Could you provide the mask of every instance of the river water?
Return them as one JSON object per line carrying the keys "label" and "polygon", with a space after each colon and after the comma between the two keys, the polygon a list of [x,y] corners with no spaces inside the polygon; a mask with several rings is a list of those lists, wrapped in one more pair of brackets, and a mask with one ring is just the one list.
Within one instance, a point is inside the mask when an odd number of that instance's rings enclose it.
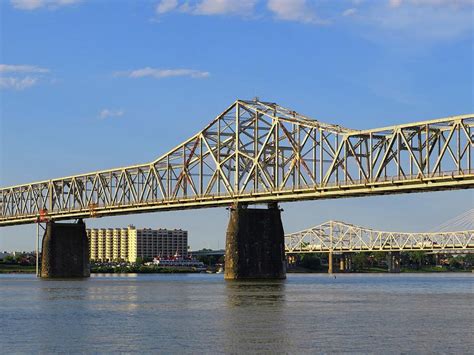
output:
{"label": "river water", "polygon": [[142,274],[138,275],[96,275],[86,280],[63,280],[53,281],[36,279],[33,275],[0,275],[0,340],[1,352],[87,352],[194,353],[328,353],[339,352],[362,353],[472,353],[474,346],[474,277],[470,274],[347,274],[334,277],[323,274],[291,274],[283,282],[225,282],[222,275],[194,274]]}

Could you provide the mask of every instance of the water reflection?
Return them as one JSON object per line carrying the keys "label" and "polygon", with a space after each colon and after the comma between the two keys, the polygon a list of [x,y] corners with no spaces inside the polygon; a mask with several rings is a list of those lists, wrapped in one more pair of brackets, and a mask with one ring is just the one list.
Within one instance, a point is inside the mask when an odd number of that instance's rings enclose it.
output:
{"label": "water reflection", "polygon": [[234,281],[225,282],[225,287],[227,300],[227,304],[230,308],[244,306],[259,306],[270,305],[277,306],[282,304],[285,300],[285,280],[265,281]]}
{"label": "water reflection", "polygon": [[284,311],[286,304],[286,283],[284,279],[274,281],[232,281],[225,284],[226,305],[223,322],[224,331],[224,348],[226,353],[249,352],[289,352],[291,348],[291,341],[287,329]]}

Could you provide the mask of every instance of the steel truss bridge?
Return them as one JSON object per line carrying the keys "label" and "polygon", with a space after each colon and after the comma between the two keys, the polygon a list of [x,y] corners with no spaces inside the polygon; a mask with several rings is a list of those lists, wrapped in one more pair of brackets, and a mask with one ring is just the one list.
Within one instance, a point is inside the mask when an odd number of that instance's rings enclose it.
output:
{"label": "steel truss bridge", "polygon": [[473,142],[474,113],[370,130],[355,130],[314,120],[273,103],[256,100],[236,100],[200,132],[150,163],[89,173],[9,187],[0,189],[0,226],[12,225],[42,221],[93,217],[164,210],[224,206],[239,202],[248,204],[383,194],[469,188],[474,187]]}
{"label": "steel truss bridge", "polygon": [[330,221],[306,230],[289,234],[285,236],[285,249],[287,254],[310,253],[347,252],[400,251],[470,251],[474,250],[474,229],[461,231],[447,232],[413,233],[379,231],[359,226],[337,221]]}

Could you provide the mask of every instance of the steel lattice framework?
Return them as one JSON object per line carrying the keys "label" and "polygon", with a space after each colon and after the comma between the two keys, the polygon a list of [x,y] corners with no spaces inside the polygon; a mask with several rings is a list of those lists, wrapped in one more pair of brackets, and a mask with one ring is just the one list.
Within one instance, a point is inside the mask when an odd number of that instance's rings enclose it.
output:
{"label": "steel lattice framework", "polygon": [[256,100],[237,100],[200,132],[151,163],[90,173],[10,187],[0,189],[0,226],[29,223],[47,219],[57,220],[176,209],[212,207],[236,203],[259,203],[422,191],[467,188],[474,187],[473,154],[473,136],[474,114],[464,115],[377,129],[358,131],[313,120],[273,103]]}
{"label": "steel lattice framework", "polygon": [[420,233],[387,232],[374,230],[342,222],[334,221],[330,221],[303,231],[286,235],[285,238],[285,245],[286,253],[306,253],[349,252],[395,251],[410,251],[465,250],[474,250],[474,230],[470,230],[450,232]]}

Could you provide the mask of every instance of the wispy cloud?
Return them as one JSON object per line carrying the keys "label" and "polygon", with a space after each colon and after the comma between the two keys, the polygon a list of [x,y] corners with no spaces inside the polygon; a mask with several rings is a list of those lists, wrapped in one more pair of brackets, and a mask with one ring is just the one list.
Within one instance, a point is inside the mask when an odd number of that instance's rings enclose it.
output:
{"label": "wispy cloud", "polygon": [[50,71],[49,69],[36,66],[28,65],[16,65],[0,64],[0,73],[47,73]]}
{"label": "wispy cloud", "polygon": [[257,1],[255,0],[241,0],[237,1],[233,0],[203,0],[194,7],[190,9],[190,12],[197,15],[224,15],[228,14],[239,15],[248,15],[252,14],[255,5]]}
{"label": "wispy cloud", "polygon": [[258,1],[259,0],[205,0],[195,1],[161,0],[156,7],[157,14],[160,15],[172,11],[177,11],[193,15],[239,15],[246,16],[250,15],[254,12],[254,8]]}
{"label": "wispy cloud", "polygon": [[109,109],[105,108],[100,111],[97,118],[104,119],[115,117],[119,117],[123,116],[124,112],[122,109],[116,110]]}
{"label": "wispy cloud", "polygon": [[0,64],[0,89],[5,89],[22,90],[33,86],[37,84],[42,77],[51,71],[49,69],[31,65],[22,65]]}
{"label": "wispy cloud", "polygon": [[160,69],[148,67],[143,68],[129,71],[116,72],[114,76],[123,76],[131,78],[138,78],[149,77],[157,79],[160,79],[172,77],[179,77],[202,78],[206,78],[210,76],[209,72],[190,69]]}
{"label": "wispy cloud", "polygon": [[36,10],[42,8],[55,9],[61,7],[78,3],[83,0],[10,0],[11,5],[16,9],[29,11]]}
{"label": "wispy cloud", "polygon": [[328,24],[329,21],[321,19],[316,13],[314,9],[309,6],[306,0],[268,0],[267,5],[268,9],[272,12],[277,19],[287,21],[293,21],[305,23],[318,24]]}
{"label": "wispy cloud", "polygon": [[342,14],[344,16],[351,16],[355,14],[356,12],[357,14],[357,9],[355,8],[349,8],[345,10],[344,10]]}
{"label": "wispy cloud", "polygon": [[474,4],[474,0],[389,0],[389,6],[396,8],[405,5],[429,6],[440,7],[440,6],[461,7],[472,7]]}
{"label": "wispy cloud", "polygon": [[474,23],[472,20],[472,12],[474,9],[474,0],[388,0],[387,2],[369,7],[362,8],[358,20],[371,27],[374,27],[383,32],[377,34],[378,36],[383,35],[405,39],[430,41],[449,40],[461,37],[467,35],[472,35],[474,27]]}
{"label": "wispy cloud", "polygon": [[38,79],[39,78],[27,76],[25,77],[0,77],[0,89],[7,89],[22,90],[33,86],[37,83]]}
{"label": "wispy cloud", "polygon": [[308,25],[325,25],[332,24],[335,28],[339,24],[352,26],[354,31],[358,31],[363,36],[386,42],[390,39],[400,39],[409,42],[420,40],[429,42],[453,39],[474,33],[474,23],[471,18],[474,10],[474,0],[379,0],[375,1],[359,0],[324,1],[308,0],[159,0],[156,6],[156,12],[158,16],[172,12],[191,15],[223,15],[244,17],[248,19],[267,19],[271,17],[280,21],[286,21],[297,22]]}
{"label": "wispy cloud", "polygon": [[163,14],[171,11],[177,8],[178,6],[178,0],[161,0],[156,6],[156,10],[157,14]]}

